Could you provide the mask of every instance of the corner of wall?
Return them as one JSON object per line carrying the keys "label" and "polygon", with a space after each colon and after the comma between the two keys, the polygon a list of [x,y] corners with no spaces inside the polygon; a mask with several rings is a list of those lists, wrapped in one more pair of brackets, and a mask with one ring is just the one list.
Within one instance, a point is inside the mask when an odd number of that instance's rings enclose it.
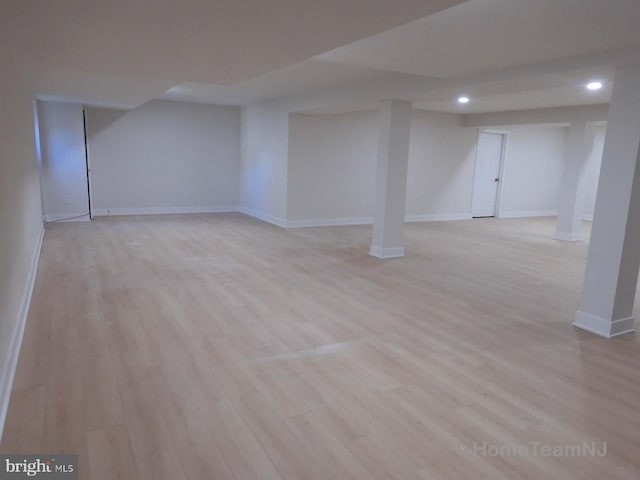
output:
{"label": "corner of wall", "polygon": [[0,373],[0,442],[1,440],[9,404],[14,379],[30,306],[31,300],[36,278],[38,265],[45,231],[43,224],[30,262],[27,280],[23,290],[18,315],[11,337],[7,353],[2,364],[2,370]]}

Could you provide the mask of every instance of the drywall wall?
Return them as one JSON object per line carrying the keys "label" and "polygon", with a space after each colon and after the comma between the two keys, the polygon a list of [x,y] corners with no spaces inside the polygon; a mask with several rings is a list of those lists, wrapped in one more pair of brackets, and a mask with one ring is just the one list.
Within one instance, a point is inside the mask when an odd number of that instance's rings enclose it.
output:
{"label": "drywall wall", "polygon": [[[377,111],[332,115],[291,115],[288,172],[288,208],[287,225],[294,226],[369,223],[373,214],[372,207],[375,178],[375,164],[377,140]],[[469,218],[470,214],[478,130],[461,126],[461,116],[421,111],[414,111],[410,149],[406,217],[410,221]],[[557,208],[557,197],[563,165],[563,156],[566,128],[558,126],[509,126],[492,129],[509,133],[505,164],[500,215],[507,217],[554,215]],[[595,191],[595,182],[591,181],[589,188]]]}
{"label": "drywall wall", "polygon": [[242,108],[242,146],[241,195],[240,208],[243,212],[282,226],[286,225],[287,207],[287,179],[289,136],[289,112],[280,108],[258,103]]}
{"label": "drywall wall", "polygon": [[596,127],[593,148],[587,166],[587,188],[585,198],[584,218],[589,220],[593,219],[596,197],[604,146],[604,140],[606,132],[606,126],[600,125]]}
{"label": "drywall wall", "polygon": [[466,218],[470,217],[472,189],[475,166],[475,157],[478,135],[476,130],[461,127],[461,116],[421,111],[414,111],[410,146],[406,212],[408,220],[418,220]]}
{"label": "drywall wall", "polygon": [[[377,111],[333,115],[291,115],[289,159],[288,223],[293,226],[360,223],[370,223],[373,215],[373,201],[375,185],[378,125]],[[459,116],[414,110],[410,145],[406,211],[406,220],[456,219],[469,216],[477,134],[475,130],[461,128]]]}
{"label": "drywall wall", "polygon": [[291,115],[289,147],[288,190],[288,220],[295,225],[334,223],[367,223],[372,221],[376,169],[378,116],[375,111],[333,115]]}
{"label": "drywall wall", "polygon": [[57,102],[39,102],[37,107],[39,123],[40,144],[42,167],[41,178],[44,212],[46,221],[57,221],[71,218],[89,220],[89,209],[83,121],[83,106],[78,104]]}
{"label": "drywall wall", "polygon": [[235,210],[239,200],[240,168],[240,108],[161,101],[153,101],[131,111],[96,108],[87,108],[87,127],[93,213],[97,215],[114,214],[209,212]]}
{"label": "drywall wall", "polygon": [[32,94],[25,86],[25,80],[17,71],[17,64],[0,70],[0,84],[4,86],[0,94],[0,432],[3,425],[10,394],[11,384],[18,356],[22,332],[25,325],[43,231],[38,165],[35,146],[34,118]]}
{"label": "drywall wall", "polygon": [[555,215],[557,211],[557,200],[563,166],[564,145],[566,136],[566,127],[538,126],[520,126],[498,127],[494,130],[509,132],[502,182],[502,196],[498,214],[503,217],[513,217]]}

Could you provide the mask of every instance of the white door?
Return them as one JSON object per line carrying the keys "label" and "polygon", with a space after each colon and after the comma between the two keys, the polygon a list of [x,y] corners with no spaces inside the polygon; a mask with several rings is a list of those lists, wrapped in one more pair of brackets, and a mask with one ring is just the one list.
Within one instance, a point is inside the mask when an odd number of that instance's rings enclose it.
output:
{"label": "white door", "polygon": [[490,217],[495,216],[497,204],[500,170],[504,139],[502,134],[482,132],[479,136],[472,202],[472,217]]}

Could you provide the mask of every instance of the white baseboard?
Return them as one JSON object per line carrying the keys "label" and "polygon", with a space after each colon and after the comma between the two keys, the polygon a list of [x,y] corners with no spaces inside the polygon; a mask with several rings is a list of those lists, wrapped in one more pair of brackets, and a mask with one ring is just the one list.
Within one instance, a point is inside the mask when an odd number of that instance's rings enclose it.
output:
{"label": "white baseboard", "polygon": [[85,214],[79,213],[81,214],[49,214],[45,215],[45,222],[87,222],[91,220],[89,214]]}
{"label": "white baseboard", "polygon": [[39,259],[45,231],[43,225],[30,263],[28,275],[21,299],[20,307],[18,315],[11,337],[7,354],[2,365],[2,370],[0,376],[0,442],[2,437],[14,379],[21,347],[36,277]]}
{"label": "white baseboard", "polygon": [[143,207],[121,208],[101,208],[92,210],[93,216],[101,216],[136,215],[151,215],[174,214],[218,213],[237,212],[239,207],[233,207],[223,206],[219,207],[211,206],[188,206],[186,207]]}
{"label": "white baseboard", "polygon": [[287,221],[281,218],[275,217],[264,212],[263,212],[245,207],[239,207],[235,210],[244,214],[258,219],[278,226],[283,228],[287,228]]}
{"label": "white baseboard", "polygon": [[557,216],[557,211],[553,210],[534,210],[530,211],[504,211],[499,213],[498,218],[519,218],[538,217],[542,217]]}
{"label": "white baseboard", "polygon": [[328,226],[337,226],[360,225],[368,225],[373,224],[373,217],[345,217],[341,218],[308,219],[292,220],[287,220],[287,228],[317,227]]}
{"label": "white baseboard", "polygon": [[583,235],[579,232],[568,233],[566,232],[555,232],[553,236],[553,238],[558,240],[565,241],[569,241],[574,242],[583,240]]}
{"label": "white baseboard", "polygon": [[383,247],[371,245],[369,255],[382,259],[386,259],[399,258],[404,257],[404,247]]}
{"label": "white baseboard", "polygon": [[[317,227],[328,226],[370,225],[373,224],[373,217],[341,217],[337,218],[308,219],[292,220],[286,222],[287,228]],[[466,220],[471,219],[470,213],[455,213],[451,214],[447,213],[445,214],[431,214],[405,215],[405,222],[409,223],[435,221],[445,221]]]}
{"label": "white baseboard", "polygon": [[446,213],[444,214],[429,214],[407,215],[405,217],[405,222],[413,223],[414,222],[446,221],[451,221],[468,220],[472,219],[471,213]]}
{"label": "white baseboard", "polygon": [[612,338],[621,335],[634,332],[635,328],[634,325],[635,321],[633,317],[630,317],[612,321],[584,312],[578,310],[573,325],[574,326],[606,338]]}

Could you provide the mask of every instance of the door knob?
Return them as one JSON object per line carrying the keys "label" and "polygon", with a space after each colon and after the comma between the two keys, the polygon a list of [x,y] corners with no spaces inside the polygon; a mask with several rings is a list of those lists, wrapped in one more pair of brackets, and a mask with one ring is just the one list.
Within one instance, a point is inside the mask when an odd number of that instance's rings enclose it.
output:
{"label": "door knob", "polygon": [[499,178],[495,178],[494,180],[495,182],[499,182]]}

